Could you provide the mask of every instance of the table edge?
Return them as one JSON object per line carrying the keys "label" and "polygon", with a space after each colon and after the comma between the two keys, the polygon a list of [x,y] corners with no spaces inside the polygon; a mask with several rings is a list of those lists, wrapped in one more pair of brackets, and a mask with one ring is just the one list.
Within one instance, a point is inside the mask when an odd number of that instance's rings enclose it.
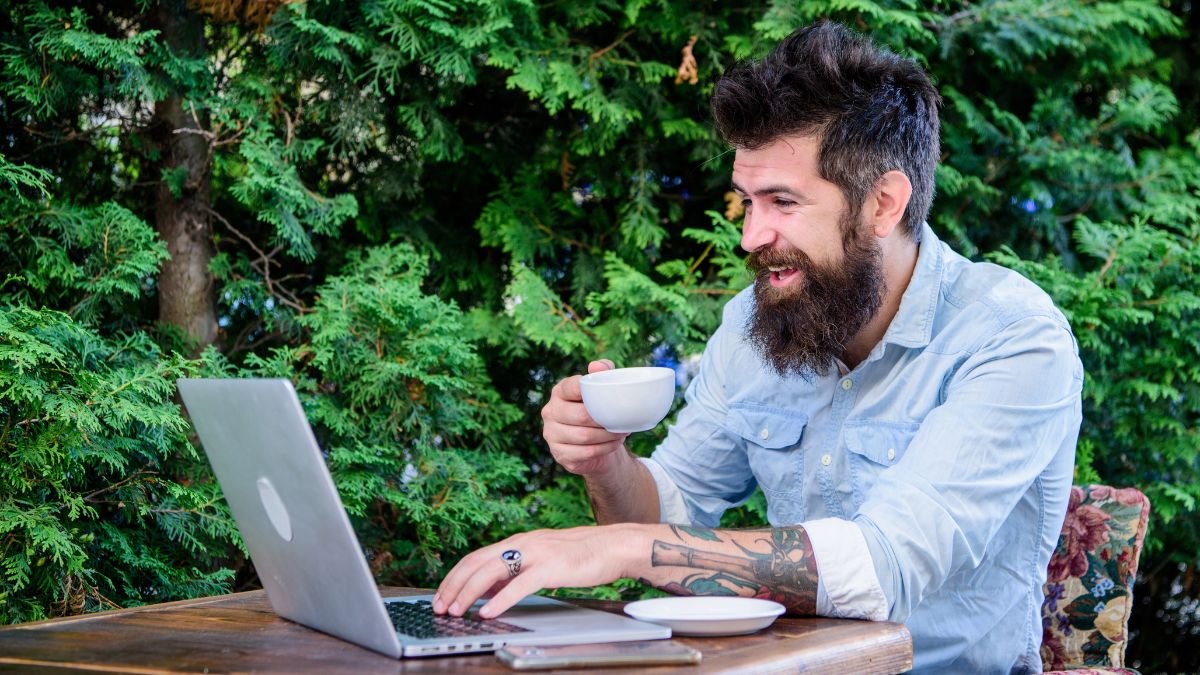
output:
{"label": "table edge", "polygon": [[0,626],[0,631],[7,630],[26,630],[106,618],[120,615],[168,610],[184,607],[199,606],[237,599],[258,594],[266,594],[262,589],[258,589],[215,596],[210,596],[106,610],[76,615],[56,617],[15,624]]}

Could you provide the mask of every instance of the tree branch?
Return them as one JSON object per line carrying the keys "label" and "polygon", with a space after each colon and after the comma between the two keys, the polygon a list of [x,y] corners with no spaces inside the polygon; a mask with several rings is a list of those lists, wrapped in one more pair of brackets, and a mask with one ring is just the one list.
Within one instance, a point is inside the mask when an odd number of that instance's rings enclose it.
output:
{"label": "tree branch", "polygon": [[631,28],[609,45],[596,51],[589,55],[588,60],[588,66],[590,70],[593,66],[594,62],[608,52],[618,46],[637,30],[635,28]]}

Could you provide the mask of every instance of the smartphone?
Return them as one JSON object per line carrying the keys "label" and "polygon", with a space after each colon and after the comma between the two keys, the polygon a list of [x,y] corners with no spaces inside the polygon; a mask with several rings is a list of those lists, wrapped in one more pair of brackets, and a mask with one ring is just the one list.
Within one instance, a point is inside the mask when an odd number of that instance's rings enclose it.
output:
{"label": "smartphone", "polygon": [[668,640],[607,643],[542,647],[532,646],[506,646],[495,652],[496,658],[515,670],[529,670],[587,666],[616,666],[682,664],[700,664],[702,657],[701,652],[685,645]]}

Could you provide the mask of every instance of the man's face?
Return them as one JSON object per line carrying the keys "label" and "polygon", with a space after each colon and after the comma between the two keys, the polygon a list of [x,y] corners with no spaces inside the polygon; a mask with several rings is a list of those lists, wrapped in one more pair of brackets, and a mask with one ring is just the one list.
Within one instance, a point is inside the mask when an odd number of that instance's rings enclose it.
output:
{"label": "man's face", "polygon": [[741,247],[751,253],[748,263],[755,275],[755,305],[748,328],[749,336],[764,358],[780,375],[797,374],[807,377],[825,373],[851,338],[879,311],[884,289],[879,243],[860,217],[852,216],[838,186],[821,178],[817,169],[817,140],[806,137],[789,137],[753,151],[738,150],[734,161],[733,184],[746,208]]}

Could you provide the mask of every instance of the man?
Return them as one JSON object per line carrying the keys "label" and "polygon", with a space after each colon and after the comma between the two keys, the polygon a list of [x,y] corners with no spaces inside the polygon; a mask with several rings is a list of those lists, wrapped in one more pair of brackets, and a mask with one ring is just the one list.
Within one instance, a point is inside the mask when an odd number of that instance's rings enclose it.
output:
{"label": "man", "polygon": [[[480,612],[490,618],[539,588],[592,585],[631,576],[672,592],[771,597],[795,613],[905,622],[913,635],[915,669],[960,672],[1039,672],[1041,584],[1066,511],[1080,417],[1082,370],[1067,322],[1045,294],[1015,273],[955,255],[926,225],[939,149],[938,94],[921,69],[835,24],[823,23],[793,33],[761,61],[734,65],[717,84],[711,104],[720,131],[736,150],[732,181],[746,208],[742,242],[757,280],[728,304],[670,434],[649,460],[635,458],[623,448],[623,436],[600,429],[581,404],[578,376],[559,382],[543,412],[545,437],[558,462],[585,479],[600,527],[523,533],[465,557],[442,582],[435,609],[459,615],[479,597],[495,594]],[[713,530],[724,510],[747,499],[757,484],[766,495],[771,530]],[[595,361],[589,371],[613,366]]]}

